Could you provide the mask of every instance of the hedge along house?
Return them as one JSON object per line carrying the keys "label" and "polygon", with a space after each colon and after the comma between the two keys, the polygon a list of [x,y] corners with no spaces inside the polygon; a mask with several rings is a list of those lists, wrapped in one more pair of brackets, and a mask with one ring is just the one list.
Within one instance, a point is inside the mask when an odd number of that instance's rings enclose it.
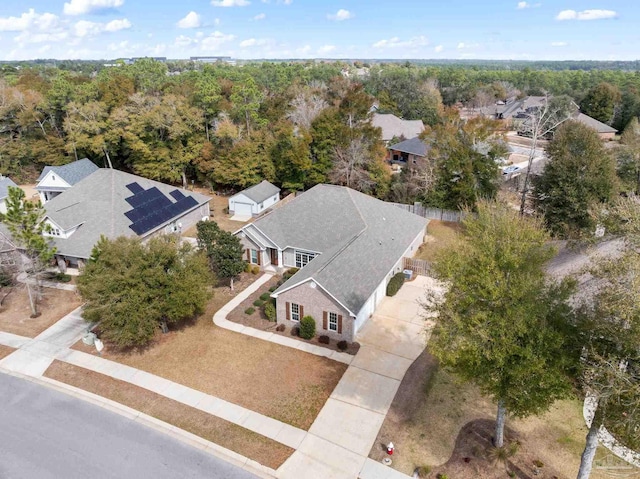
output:
{"label": "hedge along house", "polygon": [[280,188],[263,179],[262,182],[244,190],[230,197],[228,204],[230,214],[240,216],[251,217],[259,215],[280,201]]}
{"label": "hedge along house", "polygon": [[317,185],[288,203],[236,232],[245,248],[246,259],[264,269],[281,271],[293,267],[301,269],[271,295],[276,301],[277,323],[295,326],[303,316],[309,315],[315,319],[318,333],[327,335],[334,339],[354,341],[358,332],[385,296],[387,283],[393,275],[401,271],[403,258],[412,256],[423,242],[427,220],[390,204],[345,187],[326,185]]}
{"label": "hedge along house", "polygon": [[209,197],[113,169],[103,168],[97,170],[68,190],[47,202],[44,206],[46,212],[44,220],[50,227],[48,235],[57,249],[58,263],[64,262],[73,267],[80,266],[90,257],[94,246],[102,236],[112,239],[122,236],[134,236],[144,241],[158,234],[180,233],[203,219],[209,219]]}

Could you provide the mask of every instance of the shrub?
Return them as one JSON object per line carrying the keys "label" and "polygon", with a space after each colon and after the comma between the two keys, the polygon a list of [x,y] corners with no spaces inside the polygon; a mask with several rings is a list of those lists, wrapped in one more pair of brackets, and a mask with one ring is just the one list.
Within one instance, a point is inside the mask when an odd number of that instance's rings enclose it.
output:
{"label": "shrub", "polygon": [[404,273],[400,272],[393,276],[389,282],[387,286],[386,295],[389,296],[394,296],[399,290],[403,284],[405,280]]}
{"label": "shrub", "polygon": [[63,273],[59,273],[54,276],[54,280],[58,282],[62,282],[66,283],[70,282],[72,278],[70,275]]}
{"label": "shrub", "polygon": [[348,347],[348,344],[346,340],[342,340],[337,343],[337,346],[340,351],[346,351]]}
{"label": "shrub", "polygon": [[544,463],[541,461],[537,459],[533,461],[533,465],[538,468],[540,468],[544,467]]}
{"label": "shrub", "polygon": [[259,274],[260,270],[260,267],[257,265],[252,265],[251,268],[251,272],[254,276],[255,275]]}
{"label": "shrub", "polygon": [[280,324],[276,327],[276,331],[281,332],[283,332],[286,328],[285,324]]}
{"label": "shrub", "polygon": [[228,215],[229,213],[229,208],[228,206],[223,208],[223,213]]}
{"label": "shrub", "polygon": [[306,316],[301,319],[300,324],[300,330],[299,334],[302,338],[307,340],[311,339],[315,336],[316,330],[316,323],[313,317],[309,316]]}
{"label": "shrub", "polygon": [[272,322],[276,322],[276,309],[275,305],[271,302],[270,301],[264,304],[264,313],[268,320]]}
{"label": "shrub", "polygon": [[270,292],[274,292],[278,287],[279,286],[273,286],[271,287],[270,287],[268,291]]}
{"label": "shrub", "polygon": [[260,295],[259,299],[266,302],[267,301],[270,299],[270,294],[268,293],[262,293],[264,294]]}
{"label": "shrub", "polygon": [[250,307],[245,310],[245,314],[250,315],[251,315],[255,312],[255,308],[251,307]]}
{"label": "shrub", "polygon": [[252,269],[252,264],[247,262],[245,268],[245,272],[247,273],[251,273]]}
{"label": "shrub", "polygon": [[325,335],[321,335],[323,336],[319,336],[318,341],[319,343],[324,344],[330,344],[330,340],[329,336]]}
{"label": "shrub", "polygon": [[258,307],[258,308],[263,306],[265,302],[260,299],[258,299],[253,302],[254,307],[255,306]]}
{"label": "shrub", "polygon": [[429,474],[431,471],[431,467],[427,465],[423,465],[416,468],[415,472],[419,478],[426,478]]}
{"label": "shrub", "polygon": [[297,268],[291,268],[284,272],[283,277],[283,282],[286,281],[299,271],[299,269]]}
{"label": "shrub", "polygon": [[437,479],[448,479],[448,478],[447,474],[443,473],[439,473],[437,476]]}
{"label": "shrub", "polygon": [[291,331],[290,331],[292,336],[299,336],[300,329],[299,326],[296,326],[292,327]]}

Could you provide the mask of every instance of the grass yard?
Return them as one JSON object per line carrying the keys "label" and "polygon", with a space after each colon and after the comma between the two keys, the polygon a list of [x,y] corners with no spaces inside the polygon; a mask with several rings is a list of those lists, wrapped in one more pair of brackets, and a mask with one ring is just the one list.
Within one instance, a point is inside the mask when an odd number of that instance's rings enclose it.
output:
{"label": "grass yard", "polygon": [[80,388],[122,404],[180,428],[256,461],[275,470],[293,453],[292,449],[277,442],[217,417],[131,384],[89,370],[56,360],[47,370],[44,375],[49,378]]}
{"label": "grass yard", "polygon": [[17,349],[8,346],[2,345],[0,345],[0,359],[1,359],[7,356],[15,351]]}
{"label": "grass yard", "polygon": [[[42,314],[36,318],[30,318],[31,313],[26,286],[19,283],[5,299],[0,309],[0,330],[14,334],[33,338],[55,323],[63,317],[81,305],[81,298],[75,292],[50,288],[42,288],[42,299],[38,304],[38,311]],[[7,294],[4,288],[2,294]]]}
{"label": "grass yard", "polygon": [[[468,464],[462,459],[482,450],[482,441],[477,441],[475,445],[464,436],[469,433],[474,439],[493,433],[496,406],[473,385],[461,383],[449,373],[437,369],[436,360],[426,351],[414,363],[405,376],[370,454],[371,459],[381,460],[385,454],[381,446],[392,440],[396,447],[393,459],[393,467],[410,476],[417,466],[431,465],[433,473],[426,477],[436,477],[436,473],[445,473],[450,477],[473,477],[489,479],[507,477],[502,465],[493,465],[483,457],[474,457]],[[544,462],[545,477],[573,478],[577,472],[587,430],[582,417],[582,405],[577,399],[557,402],[545,415],[521,420],[508,418],[507,422],[508,434],[522,443],[521,451],[514,457],[513,462],[524,473],[518,477],[528,478],[532,468],[531,461],[535,459]]]}
{"label": "grass yard", "polygon": [[[226,400],[305,430],[309,428],[346,369],[346,365],[331,360],[223,329],[214,325],[212,320],[213,314],[231,299],[232,295],[228,287],[215,288],[213,299],[209,302],[206,312],[191,324],[183,326],[162,335],[149,347],[141,351],[118,352],[107,346],[103,352],[103,357],[140,369]],[[247,286],[246,281],[254,281],[256,276],[243,274],[243,281],[236,285],[236,293]],[[80,342],[73,348],[94,353],[96,349],[88,348]]]}
{"label": "grass yard", "polygon": [[439,251],[448,247],[455,239],[457,233],[461,231],[462,227],[460,223],[440,221],[441,220],[430,220],[427,227],[427,235],[424,243],[419,249],[415,256],[416,259],[420,259],[428,261],[433,261]]}
{"label": "grass yard", "polygon": [[[212,220],[216,221],[216,222],[222,230],[232,232],[236,231],[246,224],[246,222],[239,222],[230,220],[230,216],[223,211],[228,207],[228,201],[229,197],[218,194],[213,194],[209,189],[196,187],[194,190],[195,191],[208,196],[213,196],[209,203],[211,212],[213,216]],[[195,238],[197,235],[197,230],[195,225],[183,233],[183,236],[191,237]]]}

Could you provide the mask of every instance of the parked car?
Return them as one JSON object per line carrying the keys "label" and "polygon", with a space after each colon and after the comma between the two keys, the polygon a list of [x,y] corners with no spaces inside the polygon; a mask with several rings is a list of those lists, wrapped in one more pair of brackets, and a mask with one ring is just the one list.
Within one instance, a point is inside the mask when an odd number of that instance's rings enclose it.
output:
{"label": "parked car", "polygon": [[521,168],[518,166],[512,165],[507,167],[502,170],[502,174],[505,175],[513,173],[518,171]]}

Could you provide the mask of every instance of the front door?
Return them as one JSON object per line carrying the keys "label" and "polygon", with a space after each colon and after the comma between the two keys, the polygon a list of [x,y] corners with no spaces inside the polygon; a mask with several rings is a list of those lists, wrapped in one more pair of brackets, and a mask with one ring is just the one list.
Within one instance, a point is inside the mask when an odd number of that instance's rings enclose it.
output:
{"label": "front door", "polygon": [[275,249],[270,249],[270,256],[271,264],[275,266],[278,266],[278,251]]}

